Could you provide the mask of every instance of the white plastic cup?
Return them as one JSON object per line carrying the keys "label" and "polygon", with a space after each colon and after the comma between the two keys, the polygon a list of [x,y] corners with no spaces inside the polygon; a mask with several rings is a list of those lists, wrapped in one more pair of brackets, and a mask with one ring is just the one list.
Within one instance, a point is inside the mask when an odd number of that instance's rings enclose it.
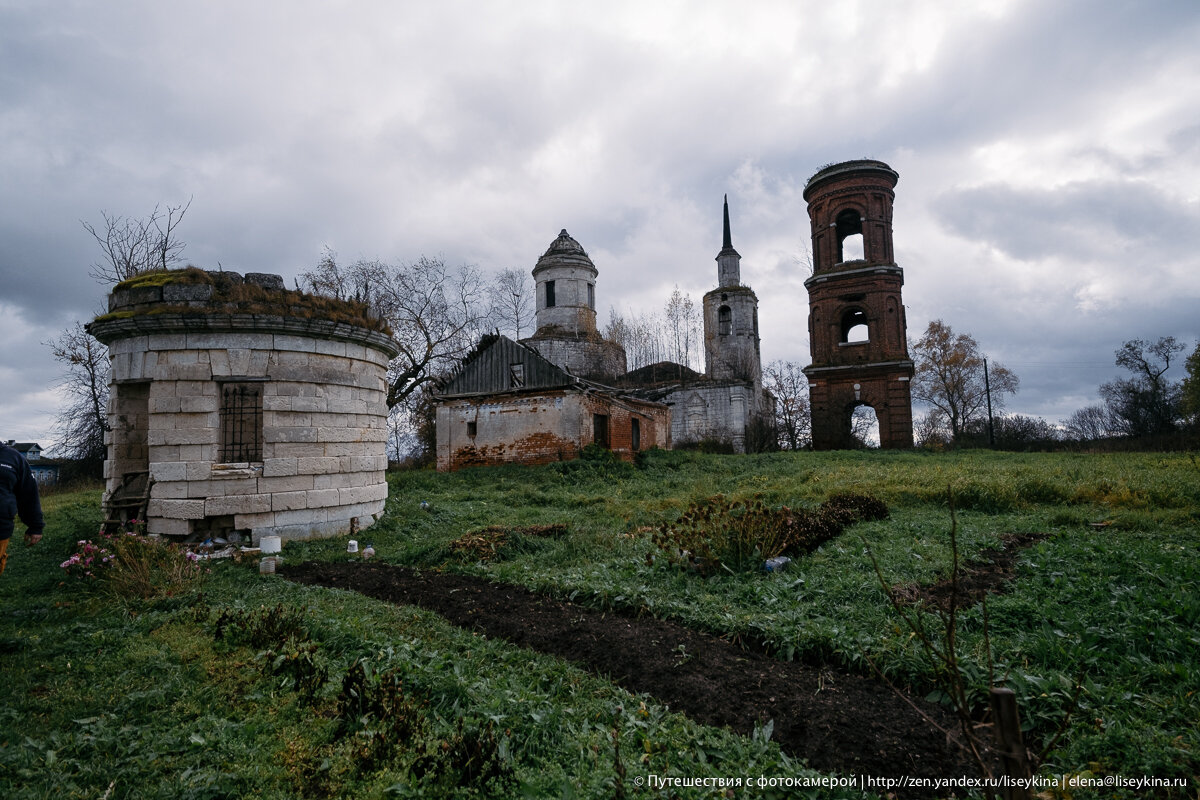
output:
{"label": "white plastic cup", "polygon": [[359,548],[357,540],[348,540],[347,552],[352,553],[357,553]]}

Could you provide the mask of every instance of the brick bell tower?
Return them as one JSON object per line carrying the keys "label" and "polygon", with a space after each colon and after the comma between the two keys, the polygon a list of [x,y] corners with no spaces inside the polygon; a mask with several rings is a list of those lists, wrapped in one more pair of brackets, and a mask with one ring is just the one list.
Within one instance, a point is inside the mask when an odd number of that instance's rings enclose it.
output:
{"label": "brick bell tower", "polygon": [[803,370],[809,380],[813,444],[818,450],[852,447],[851,417],[856,406],[869,406],[877,413],[881,448],[908,448],[912,446],[911,379],[915,370],[907,350],[905,309],[901,297],[903,271],[895,262],[892,237],[893,200],[898,174],[882,161],[858,160],[831,165],[817,172],[806,184],[804,194],[811,223],[814,273],[804,284],[809,292],[811,364]]}

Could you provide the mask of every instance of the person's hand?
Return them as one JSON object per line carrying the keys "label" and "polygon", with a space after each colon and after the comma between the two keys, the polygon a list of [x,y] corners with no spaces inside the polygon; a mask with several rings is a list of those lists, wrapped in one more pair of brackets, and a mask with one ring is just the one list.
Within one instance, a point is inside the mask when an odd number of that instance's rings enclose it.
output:
{"label": "person's hand", "polygon": [[36,545],[42,538],[42,533],[31,533],[27,531],[25,535],[25,546],[31,546]]}

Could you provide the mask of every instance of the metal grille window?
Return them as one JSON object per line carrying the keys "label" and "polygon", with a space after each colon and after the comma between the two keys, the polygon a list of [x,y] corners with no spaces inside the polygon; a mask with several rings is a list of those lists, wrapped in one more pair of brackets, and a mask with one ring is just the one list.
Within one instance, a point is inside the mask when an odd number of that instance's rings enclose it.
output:
{"label": "metal grille window", "polygon": [[221,431],[221,441],[220,458],[223,463],[253,462],[262,461],[262,387],[257,384],[226,384],[221,387],[220,425]]}

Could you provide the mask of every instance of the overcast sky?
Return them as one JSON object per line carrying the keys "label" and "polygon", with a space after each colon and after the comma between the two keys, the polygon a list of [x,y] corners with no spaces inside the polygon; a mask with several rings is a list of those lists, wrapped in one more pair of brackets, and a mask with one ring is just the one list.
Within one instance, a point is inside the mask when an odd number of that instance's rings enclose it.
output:
{"label": "overcast sky", "polygon": [[530,268],[564,227],[588,250],[598,268],[597,307],[638,313],[662,308],[674,285],[697,299],[715,285],[723,193],[729,194],[734,244],[742,255],[742,277],[759,295],[763,359],[806,363],[808,217],[801,193],[806,180],[825,164],[864,157],[884,160],[899,172],[893,233],[912,339],[937,317],[966,333],[1022,380],[1007,410],[1057,420],[1098,399],[1097,386],[1118,374],[1112,355],[1125,339],[1174,335],[1192,348],[1200,334],[1200,4],[1193,0],[1098,0],[681,2],[397,2],[0,0],[0,437],[50,444],[60,370],[43,343],[100,310],[106,289],[87,276],[99,252],[80,221],[101,223],[101,212],[144,218],[157,205],[193,203],[180,230],[186,260],[200,267],[283,274],[288,284],[329,246],[342,259],[414,260],[424,254],[488,269]]}

